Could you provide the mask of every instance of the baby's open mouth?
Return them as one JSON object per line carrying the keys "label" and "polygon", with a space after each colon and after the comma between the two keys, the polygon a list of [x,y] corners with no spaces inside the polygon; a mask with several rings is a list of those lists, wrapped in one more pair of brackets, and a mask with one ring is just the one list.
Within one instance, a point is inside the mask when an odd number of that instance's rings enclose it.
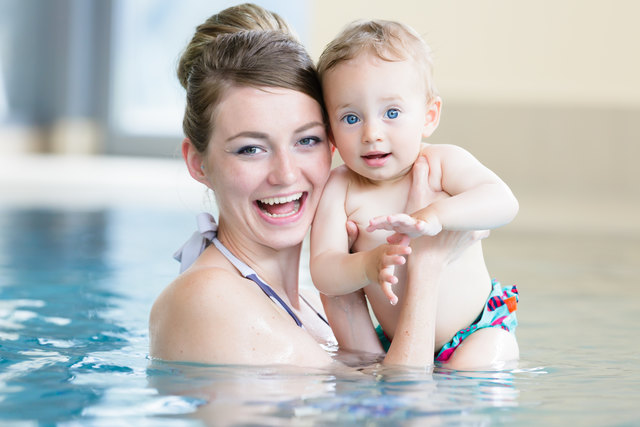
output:
{"label": "baby's open mouth", "polygon": [[363,158],[368,159],[381,159],[386,157],[390,155],[390,153],[373,153],[375,154],[370,154],[362,156]]}
{"label": "baby's open mouth", "polygon": [[376,168],[384,166],[391,155],[392,154],[388,152],[374,151],[361,156],[365,164],[369,167]]}
{"label": "baby's open mouth", "polygon": [[307,193],[300,192],[292,195],[280,197],[276,197],[261,199],[256,201],[259,208],[268,216],[274,218],[278,218],[290,216],[296,214],[300,209],[303,195]]}

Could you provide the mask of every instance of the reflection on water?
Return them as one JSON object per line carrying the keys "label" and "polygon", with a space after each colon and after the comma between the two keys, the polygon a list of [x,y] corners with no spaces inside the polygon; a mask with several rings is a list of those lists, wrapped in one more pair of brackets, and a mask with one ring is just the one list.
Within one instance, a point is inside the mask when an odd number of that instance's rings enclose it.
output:
{"label": "reflection on water", "polygon": [[437,372],[433,374],[424,371],[373,366],[358,370],[339,368],[311,370],[291,367],[203,366],[158,362],[154,362],[149,371],[150,384],[164,394],[199,396],[203,402],[194,416],[210,424],[221,425],[245,424],[284,425],[294,420],[299,424],[344,425],[378,421],[391,425],[408,424],[423,425],[460,422],[487,425],[495,411],[517,407],[519,393],[514,383],[517,378],[530,378],[544,373],[541,369],[521,370],[514,372],[485,372],[471,373]]}
{"label": "reflection on water", "polygon": [[302,369],[291,367],[206,366],[149,361],[148,356],[147,315],[155,296],[176,274],[178,267],[169,257],[192,232],[194,221],[186,214],[125,210],[88,211],[0,210],[0,421],[120,425],[292,425],[544,425],[548,424],[607,425],[614,423],[632,425],[640,423],[640,351],[634,338],[640,328],[639,287],[640,240],[633,236],[575,236],[547,234],[496,233],[484,244],[490,270],[504,283],[517,282],[521,296],[518,336],[522,359],[516,369],[500,372],[454,372],[438,369],[434,372],[384,368],[375,364],[359,368]]}
{"label": "reflection on water", "polygon": [[99,367],[85,358],[89,351],[112,351],[121,347],[125,330],[100,315],[117,296],[106,285],[113,269],[104,262],[106,247],[106,218],[104,212],[68,213],[40,211],[8,212],[0,217],[2,263],[0,267],[0,329],[2,336],[0,351],[2,373],[0,379],[2,389],[12,391],[1,395],[0,410],[4,419],[19,419],[37,406],[42,418],[56,418],[60,414],[79,414],[85,406],[95,401],[101,395],[100,388],[89,388],[73,384],[72,377],[88,370],[109,369],[106,365]]}
{"label": "reflection on water", "polygon": [[[148,269],[144,264],[150,246],[159,244],[144,238],[155,233],[153,221],[132,213],[124,224],[118,221],[118,213],[102,211],[7,210],[0,212],[0,420],[19,420],[30,419],[48,422],[82,416],[88,407],[97,404],[113,393],[119,383],[137,372],[143,382],[146,365],[146,320],[148,308],[148,283],[136,281],[140,276],[137,266]],[[164,269],[163,283],[167,283],[172,273]],[[147,276],[156,280],[162,269]],[[140,290],[145,294],[144,302],[139,299]],[[142,350],[132,347],[139,343]]]}

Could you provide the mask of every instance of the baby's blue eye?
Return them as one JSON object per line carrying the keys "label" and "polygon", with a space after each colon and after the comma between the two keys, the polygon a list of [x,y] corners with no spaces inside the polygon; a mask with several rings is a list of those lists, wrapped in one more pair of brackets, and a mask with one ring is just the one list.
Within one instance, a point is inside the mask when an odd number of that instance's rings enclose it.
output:
{"label": "baby's blue eye", "polygon": [[385,114],[386,117],[390,119],[394,119],[398,117],[400,111],[394,108],[390,108],[392,109],[387,110]]}
{"label": "baby's blue eye", "polygon": [[344,116],[342,120],[348,124],[354,124],[358,122],[359,122],[359,118],[356,115],[352,114],[346,114],[348,115]]}

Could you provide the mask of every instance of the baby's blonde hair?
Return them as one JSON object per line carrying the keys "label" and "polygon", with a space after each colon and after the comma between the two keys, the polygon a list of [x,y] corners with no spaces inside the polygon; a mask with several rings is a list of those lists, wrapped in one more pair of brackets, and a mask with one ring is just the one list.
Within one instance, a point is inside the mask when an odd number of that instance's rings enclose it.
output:
{"label": "baby's blonde hair", "polygon": [[383,20],[371,20],[367,21],[359,20],[351,23],[332,41],[326,46],[319,59],[317,67],[321,81],[326,73],[342,62],[350,60],[363,53],[373,53],[383,60],[388,61],[394,61],[413,60],[418,65],[425,80],[425,84],[427,101],[430,102],[438,95],[433,80],[433,63],[431,50],[421,36],[412,28],[399,22]]}

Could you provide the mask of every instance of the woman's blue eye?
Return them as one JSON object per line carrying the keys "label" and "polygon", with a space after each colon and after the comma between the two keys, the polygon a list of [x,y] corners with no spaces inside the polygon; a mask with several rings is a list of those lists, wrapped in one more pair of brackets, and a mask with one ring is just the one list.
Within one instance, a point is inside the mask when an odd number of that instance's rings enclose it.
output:
{"label": "woman's blue eye", "polygon": [[251,155],[255,155],[260,153],[260,148],[255,146],[247,146],[240,148],[237,152],[237,154]]}
{"label": "woman's blue eye", "polygon": [[321,139],[317,137],[304,137],[306,138],[302,138],[298,143],[303,146],[311,146],[316,144],[321,141]]}
{"label": "woman's blue eye", "polygon": [[346,123],[349,124],[354,124],[358,122],[359,122],[359,118],[356,115],[352,114],[346,114],[348,115],[344,116],[342,120]]}
{"label": "woman's blue eye", "polygon": [[394,119],[398,117],[399,113],[399,110],[394,108],[390,108],[392,109],[387,110],[385,114],[386,117],[390,119]]}

